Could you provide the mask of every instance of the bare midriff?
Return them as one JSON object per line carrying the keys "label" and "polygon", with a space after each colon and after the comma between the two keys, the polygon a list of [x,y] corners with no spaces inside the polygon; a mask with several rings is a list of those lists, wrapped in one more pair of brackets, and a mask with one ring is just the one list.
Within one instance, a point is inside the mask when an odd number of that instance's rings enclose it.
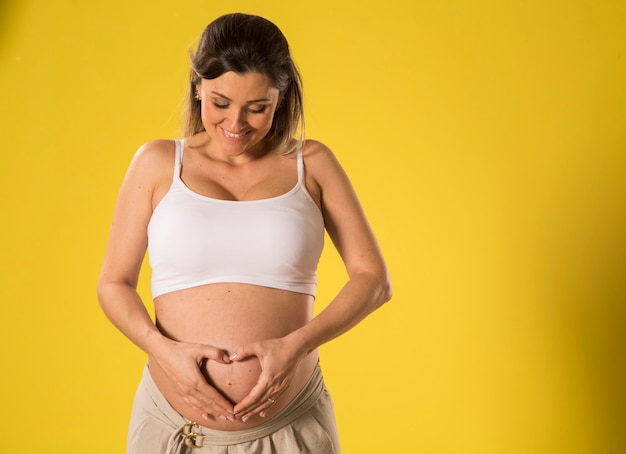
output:
{"label": "bare midriff", "polygon": [[[203,344],[220,348],[230,355],[240,346],[262,340],[282,337],[304,325],[313,317],[313,297],[309,295],[253,285],[224,283],[207,285],[164,294],[155,299],[155,308],[157,324],[164,335],[177,341]],[[202,419],[197,410],[191,407],[181,398],[173,384],[154,360],[149,359],[150,372],[158,388],[173,408],[188,420],[217,430],[239,430],[256,426],[268,421],[286,407],[304,386],[318,363],[316,350],[299,363],[295,376],[290,385],[267,411],[265,418],[255,415],[244,423],[239,419],[233,422],[214,418]],[[204,363],[202,370],[208,382],[234,404],[240,402],[256,384],[261,372],[260,363],[255,356],[243,361],[224,364],[209,360]]]}

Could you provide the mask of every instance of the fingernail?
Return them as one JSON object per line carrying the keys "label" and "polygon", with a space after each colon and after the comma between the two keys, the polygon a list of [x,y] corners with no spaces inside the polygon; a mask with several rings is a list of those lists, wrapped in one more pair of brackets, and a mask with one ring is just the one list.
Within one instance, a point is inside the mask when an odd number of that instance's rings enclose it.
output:
{"label": "fingernail", "polygon": [[233,354],[228,358],[231,360],[233,360],[237,358],[237,354]]}
{"label": "fingernail", "polygon": [[260,413],[259,412],[259,416],[263,418],[266,416],[266,412],[264,411]]}
{"label": "fingernail", "polygon": [[247,416],[242,417],[242,422],[246,422],[249,418],[249,416],[245,415]]}
{"label": "fingernail", "polygon": [[228,421],[233,422],[236,420],[234,418],[229,416],[229,417],[226,418]]}
{"label": "fingernail", "polygon": [[201,415],[203,419],[208,420],[209,420],[208,416],[209,415],[203,414]]}
{"label": "fingernail", "polygon": [[223,360],[226,362],[228,362],[232,359],[230,358],[225,354],[223,357]]}
{"label": "fingernail", "polygon": [[228,419],[226,417],[222,415],[223,416],[219,416],[219,419],[224,421]]}

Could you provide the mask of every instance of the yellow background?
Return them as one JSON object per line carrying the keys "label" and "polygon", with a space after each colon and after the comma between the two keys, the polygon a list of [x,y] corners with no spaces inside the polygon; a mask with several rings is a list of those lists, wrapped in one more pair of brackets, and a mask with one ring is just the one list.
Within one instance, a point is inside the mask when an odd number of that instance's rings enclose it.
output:
{"label": "yellow background", "polygon": [[[309,136],[324,141],[337,153],[353,180],[388,260],[396,292],[392,301],[347,335],[323,347],[322,365],[335,402],[344,453],[626,453],[626,305],[626,5],[625,1],[525,0],[329,1],[57,1],[5,1],[0,4],[0,214],[0,365],[0,453],[122,453],[129,409],[145,356],[110,325],[96,304],[95,289],[117,190],[134,150],[147,139],[179,136],[179,119],[188,66],[188,53],[204,26],[218,15],[235,10],[261,14],[276,22],[287,35],[304,78]],[[328,248],[320,267],[319,309],[345,279],[336,255]],[[148,273],[142,277],[141,292],[149,299]]]}

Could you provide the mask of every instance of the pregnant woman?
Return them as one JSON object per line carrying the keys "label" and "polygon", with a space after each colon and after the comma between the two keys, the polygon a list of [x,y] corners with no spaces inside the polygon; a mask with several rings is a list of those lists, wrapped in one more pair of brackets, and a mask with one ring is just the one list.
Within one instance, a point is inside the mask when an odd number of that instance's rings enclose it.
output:
{"label": "pregnant woman", "polygon": [[[206,27],[192,61],[184,140],[153,140],[140,147],[129,168],[117,200],[109,242],[98,285],[99,303],[114,325],[149,356],[134,401],[128,436],[127,452],[134,454],[181,453],[290,453],[305,452],[336,453],[340,450],[332,403],[323,381],[316,348],[349,330],[391,297],[391,288],[384,260],[349,180],[331,151],[319,142],[304,139],[301,81],[284,36],[274,24],[260,17],[237,13],[220,17]],[[346,266],[348,281],[319,314],[314,316],[317,265],[322,249],[326,230]],[[156,317],[154,323],[137,292],[138,275],[147,250],[152,271],[152,292]]]}

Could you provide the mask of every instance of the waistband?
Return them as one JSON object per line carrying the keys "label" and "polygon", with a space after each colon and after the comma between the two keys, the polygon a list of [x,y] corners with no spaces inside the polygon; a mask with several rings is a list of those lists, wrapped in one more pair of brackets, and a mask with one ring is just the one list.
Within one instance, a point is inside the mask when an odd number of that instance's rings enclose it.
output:
{"label": "waistband", "polygon": [[159,390],[151,377],[148,367],[146,366],[143,373],[143,382],[151,396],[162,410],[175,413],[177,417],[183,424],[169,437],[166,454],[176,454],[185,452],[185,447],[224,446],[248,442],[265,437],[290,424],[308,412],[318,401],[324,390],[324,382],[319,363],[303,388],[283,410],[270,420],[258,426],[249,429],[233,431],[225,431],[208,428],[191,421],[185,421],[169,404]]}

